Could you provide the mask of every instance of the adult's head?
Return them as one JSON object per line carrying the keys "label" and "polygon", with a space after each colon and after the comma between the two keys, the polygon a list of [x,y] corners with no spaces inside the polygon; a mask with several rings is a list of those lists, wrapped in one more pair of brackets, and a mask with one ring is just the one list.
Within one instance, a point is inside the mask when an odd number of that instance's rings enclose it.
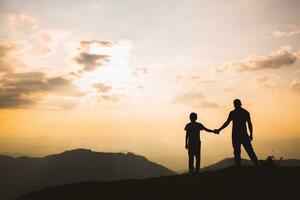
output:
{"label": "adult's head", "polygon": [[235,99],[233,102],[235,108],[240,108],[242,105],[241,101],[239,99]]}
{"label": "adult's head", "polygon": [[197,114],[195,112],[191,112],[193,113],[190,113],[190,120],[191,122],[195,122],[197,119]]}

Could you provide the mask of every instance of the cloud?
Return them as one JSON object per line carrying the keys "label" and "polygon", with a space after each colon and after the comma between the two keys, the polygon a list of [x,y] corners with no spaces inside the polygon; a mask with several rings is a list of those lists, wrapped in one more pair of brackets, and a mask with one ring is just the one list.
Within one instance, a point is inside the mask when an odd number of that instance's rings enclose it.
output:
{"label": "cloud", "polygon": [[3,57],[7,56],[12,52],[18,48],[18,45],[14,43],[7,40],[2,40],[1,38],[0,43],[0,56]]}
{"label": "cloud", "polygon": [[92,44],[93,45],[97,45],[107,47],[111,47],[114,43],[115,45],[115,42],[104,40],[83,40],[85,41],[81,41],[80,44],[82,49],[89,50]]}
{"label": "cloud", "polygon": [[211,79],[207,80],[202,80],[201,83],[206,84],[211,84],[216,82],[218,81],[214,79]]}
{"label": "cloud", "polygon": [[235,89],[231,86],[226,86],[228,87],[224,87],[223,90],[225,92],[230,92],[234,90]]}
{"label": "cloud", "polygon": [[278,38],[285,37],[289,37],[291,36],[298,35],[300,34],[300,30],[293,30],[291,31],[275,31],[271,34],[274,36]]}
{"label": "cloud", "polygon": [[101,67],[102,66],[109,61],[110,56],[106,55],[102,55],[86,53],[87,52],[81,52],[81,53],[73,59],[79,64],[84,66],[83,71],[92,71],[96,69],[97,67]]}
{"label": "cloud", "polygon": [[119,101],[121,96],[116,94],[110,94],[110,93],[113,88],[111,85],[107,85],[101,82],[97,82],[99,83],[94,83],[92,86],[96,89],[99,94],[98,99],[98,101],[106,101],[115,102]]}
{"label": "cloud", "polygon": [[47,43],[52,41],[52,38],[50,34],[46,29],[42,29],[36,19],[29,15],[12,13],[7,15],[6,14],[6,19],[9,23],[11,25],[15,27],[24,31],[29,32],[34,36],[38,38],[41,42],[43,42]]}
{"label": "cloud", "polygon": [[200,80],[201,78],[201,76],[199,75],[177,75],[175,79],[175,81],[183,81],[196,80]]}
{"label": "cloud", "polygon": [[78,104],[78,103],[77,99],[72,98],[68,97],[62,97],[56,98],[58,97],[53,98],[49,98],[51,97],[44,99],[39,102],[39,103],[35,105],[36,108],[40,108],[44,109],[57,111],[57,110],[61,111],[62,110],[69,110],[77,106]]}
{"label": "cloud", "polygon": [[140,84],[140,85],[137,86],[137,88],[142,90],[145,89],[145,86]]}
{"label": "cloud", "polygon": [[19,108],[26,107],[38,103],[44,96],[49,94],[78,97],[85,95],[81,92],[80,92],[72,82],[72,81],[60,76],[51,77],[47,77],[45,73],[41,72],[25,72],[23,73],[8,73],[3,76],[0,81],[0,108]]}
{"label": "cloud", "polygon": [[252,71],[262,70],[267,69],[278,69],[287,66],[292,66],[296,61],[300,59],[300,52],[293,52],[291,48],[289,47],[283,47],[278,50],[274,52],[267,56],[250,56],[244,60],[240,62],[236,62],[226,63],[219,72],[223,71],[227,69],[233,69],[239,72]]}
{"label": "cloud", "polygon": [[177,75],[176,78],[170,81],[172,83],[188,83],[205,84],[211,84],[217,82],[217,80],[213,79],[203,79],[202,76],[195,74],[193,75]]}
{"label": "cloud", "polygon": [[108,101],[116,102],[119,101],[119,96],[115,95],[103,95],[99,96],[98,100],[101,101],[103,100]]}
{"label": "cloud", "polygon": [[174,97],[173,102],[177,103],[186,102],[190,102],[196,100],[202,99],[206,97],[200,92],[189,92],[181,95],[175,96],[175,99]]}
{"label": "cloud", "polygon": [[112,88],[112,86],[106,85],[103,83],[100,82],[98,83],[93,84],[93,87],[97,89],[98,92],[105,93],[109,92]]}
{"label": "cloud", "polygon": [[269,76],[263,76],[256,78],[255,81],[258,85],[259,83],[259,85],[264,83],[268,81],[270,78]]}
{"label": "cloud", "polygon": [[195,107],[210,108],[217,108],[218,106],[218,104],[214,102],[212,102],[206,99],[206,98],[201,92],[197,92],[191,91],[193,92],[189,92],[179,95],[175,96],[173,99],[173,103],[181,103],[191,105]]}
{"label": "cloud", "polygon": [[14,67],[15,68],[19,66],[23,65],[21,61],[15,56],[16,52],[20,49],[21,45],[22,44],[18,43],[7,40],[0,39],[0,74],[1,72],[12,71]]}
{"label": "cloud", "polygon": [[83,66],[83,69],[79,71],[80,73],[85,72],[93,71],[97,68],[103,66],[110,61],[110,56],[105,54],[100,53],[99,50],[103,47],[111,47],[114,43],[109,41],[95,40],[89,40],[87,41],[81,41],[80,44],[79,53],[78,55],[74,57],[75,62],[79,63],[78,64]]}
{"label": "cloud", "polygon": [[29,15],[12,13],[7,15],[6,14],[6,19],[10,26],[11,26],[15,29],[17,33],[25,34],[37,39],[39,43],[40,47],[40,48],[39,52],[43,54],[47,53],[51,51],[49,45],[53,40],[52,35],[51,37],[50,31],[42,28],[41,27],[35,18]]}
{"label": "cloud", "polygon": [[290,90],[293,92],[299,93],[300,95],[300,81],[293,81],[295,82],[290,85]]}
{"label": "cloud", "polygon": [[136,67],[134,68],[133,68],[131,72],[134,76],[138,76],[147,75],[149,72],[148,68],[144,67]]}
{"label": "cloud", "polygon": [[202,101],[199,107],[214,108],[218,108],[219,107],[217,103],[205,100],[203,101]]}
{"label": "cloud", "polygon": [[71,79],[61,75],[54,76],[50,76],[44,72],[40,71],[28,71],[24,72],[24,69],[29,70],[31,67],[24,64],[19,58],[19,51],[23,50],[24,48],[23,44],[7,40],[0,39],[0,108],[15,108],[26,107],[31,105],[35,105],[42,101],[46,95],[77,97],[80,97],[84,95],[73,83]]}
{"label": "cloud", "polygon": [[286,90],[287,85],[283,82],[281,80],[280,76],[279,76],[272,74],[267,74],[269,75],[265,75],[257,77],[252,80],[251,79],[251,83],[258,87],[265,88],[267,88],[273,91],[281,91]]}

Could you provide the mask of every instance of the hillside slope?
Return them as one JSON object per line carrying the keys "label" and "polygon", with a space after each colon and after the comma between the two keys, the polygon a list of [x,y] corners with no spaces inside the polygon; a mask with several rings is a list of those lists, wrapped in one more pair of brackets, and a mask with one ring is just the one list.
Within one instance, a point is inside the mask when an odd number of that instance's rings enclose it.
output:
{"label": "hillside slope", "polygon": [[142,179],[152,177],[171,175],[175,173],[164,167],[148,160],[144,157],[129,153],[125,154],[121,153],[100,153],[85,149],[76,149],[78,150],[67,151],[59,154],[47,156],[42,158],[37,158],[23,157],[15,158],[7,156],[0,156],[0,199],[3,200],[16,198],[16,197],[29,192],[47,187],[63,184],[66,184],[85,181],[108,181],[124,179]]}
{"label": "hillside slope", "polygon": [[[217,170],[227,168],[235,165],[234,158],[226,158],[224,159],[219,161],[213,164],[203,168],[202,171],[206,171]],[[277,166],[287,167],[300,166],[300,160],[296,159],[284,159],[282,160],[274,160],[274,164],[279,165]],[[252,160],[242,159],[242,164],[245,165],[253,165]]]}
{"label": "hillside slope", "polygon": [[261,199],[300,199],[299,181],[300,173],[300,167],[286,167],[267,169],[257,169],[250,166],[240,167],[241,168],[232,167],[221,170],[215,171],[204,172],[198,175],[181,175],[140,180],[128,180],[109,182],[105,183],[101,182],[85,182],[74,184],[54,187],[31,193],[20,198],[17,200],[66,200],[70,199],[75,200],[90,199],[88,200],[105,199],[115,200],[113,199],[148,200],[153,199],[157,200],[164,199],[203,199],[207,200],[234,199],[244,200]]}

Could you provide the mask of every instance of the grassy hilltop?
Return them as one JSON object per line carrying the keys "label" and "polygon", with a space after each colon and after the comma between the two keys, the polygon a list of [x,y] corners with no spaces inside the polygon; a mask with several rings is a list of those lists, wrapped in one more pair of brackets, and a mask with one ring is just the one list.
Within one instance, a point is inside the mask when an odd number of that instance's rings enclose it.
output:
{"label": "grassy hilltop", "polygon": [[20,198],[17,200],[66,200],[70,199],[75,200],[90,199],[88,200],[108,199],[112,200],[117,199],[143,200],[182,199],[206,199],[204,200],[214,199],[218,200],[229,199],[249,200],[256,199],[300,199],[299,181],[300,177],[300,167],[293,167],[263,168],[257,169],[252,166],[244,166],[238,168],[234,167],[213,171],[204,172],[197,175],[189,175],[187,174],[139,180],[129,180],[106,182],[83,182],[74,184],[58,186],[31,193]]}

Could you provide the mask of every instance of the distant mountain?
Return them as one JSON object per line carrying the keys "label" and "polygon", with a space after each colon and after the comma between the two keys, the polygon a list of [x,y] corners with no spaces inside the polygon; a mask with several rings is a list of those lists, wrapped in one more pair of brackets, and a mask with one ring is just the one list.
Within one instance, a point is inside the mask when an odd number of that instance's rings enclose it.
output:
{"label": "distant mountain", "polygon": [[41,154],[28,154],[17,152],[0,152],[0,155],[15,157],[29,156],[32,157],[42,157],[45,155]]}
{"label": "distant mountain", "polygon": [[[222,160],[217,162],[216,163],[203,168],[202,171],[206,171],[215,170],[223,169],[228,167],[233,166],[235,165],[234,158],[226,158]],[[300,166],[300,160],[294,159],[287,159],[283,160],[274,160],[275,164],[279,166],[286,167]],[[246,159],[242,159],[242,165],[253,165],[251,161]]]}
{"label": "distant mountain", "polygon": [[[203,168],[202,171],[206,171],[215,170],[223,169],[228,167],[233,166],[235,165],[234,160],[234,158],[226,158],[224,159],[219,161],[213,164]],[[242,164],[245,165],[252,165],[251,161],[250,160],[242,159]]]}
{"label": "distant mountain", "polygon": [[85,181],[108,181],[124,179],[140,179],[152,177],[171,175],[176,174],[165,167],[162,166],[148,160],[144,157],[130,153],[102,153],[84,149],[79,149],[39,158],[24,157],[26,156],[16,158],[8,156],[0,156],[0,200],[13,199],[28,192],[56,185],[66,184]]}
{"label": "distant mountain", "polygon": [[164,200],[168,199],[177,200],[189,199],[220,200],[224,200],[228,199],[233,200],[267,200],[300,199],[299,181],[300,173],[300,167],[274,167],[268,168],[264,167],[258,169],[251,166],[243,166],[238,168],[234,167],[230,167],[222,170],[204,172],[197,175],[188,175],[188,174],[139,180],[128,180],[108,182],[85,182],[48,188],[25,195],[17,200],[97,200],[101,199],[118,200]]}

